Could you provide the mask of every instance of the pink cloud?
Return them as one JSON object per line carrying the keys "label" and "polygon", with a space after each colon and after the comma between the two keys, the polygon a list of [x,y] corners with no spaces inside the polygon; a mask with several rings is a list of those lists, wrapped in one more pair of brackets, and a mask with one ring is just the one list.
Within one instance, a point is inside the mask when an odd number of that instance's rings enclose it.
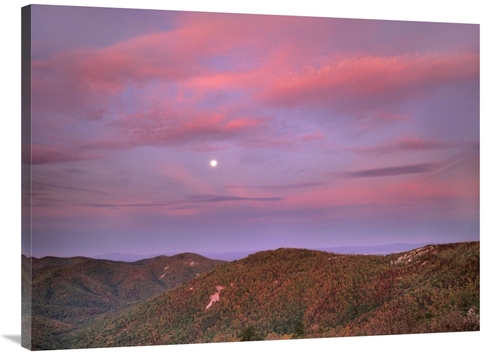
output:
{"label": "pink cloud", "polygon": [[32,87],[34,92],[33,103],[36,109],[52,112],[76,114],[84,118],[94,118],[102,116],[102,111],[113,97],[122,93],[129,87],[139,88],[149,82],[158,81],[176,82],[188,79],[202,73],[206,74],[211,70],[203,63],[207,57],[222,46],[211,46],[211,41],[203,39],[210,33],[204,34],[198,30],[190,28],[161,33],[156,33],[127,40],[106,48],[86,48],[56,53],[46,59],[32,62],[33,74]]}
{"label": "pink cloud", "polygon": [[306,142],[325,141],[325,135],[321,132],[316,130],[312,133],[305,134],[301,137],[301,141]]}
{"label": "pink cloud", "polygon": [[[123,92],[126,88],[142,86],[150,82],[166,81],[178,83],[195,79],[194,88],[214,89],[242,83],[239,79],[244,79],[244,85],[260,86],[266,79],[261,75],[267,75],[269,71],[261,68],[277,68],[294,53],[302,53],[296,58],[313,57],[322,44],[309,40],[309,35],[318,38],[324,31],[327,22],[316,19],[268,16],[255,16],[243,17],[234,15],[212,14],[180,13],[176,28],[170,31],[145,35],[122,41],[110,46],[101,48],[83,48],[55,53],[47,58],[33,62],[33,75],[34,103],[36,108],[48,111],[70,113],[86,118],[101,118],[109,99]],[[223,73],[210,59],[217,61],[223,56],[230,66]]]}
{"label": "pink cloud", "polygon": [[351,109],[355,107],[371,108],[400,103],[408,98],[419,96],[443,85],[454,84],[479,77],[479,55],[466,53],[450,54],[417,54],[394,56],[352,56],[331,58],[330,63],[315,67],[304,68],[299,72],[294,72],[274,78],[261,96],[262,99],[271,104],[282,105],[294,105],[311,104],[329,107],[347,108]]}
{"label": "pink cloud", "polygon": [[[389,212],[397,214],[403,211],[419,214],[452,215],[458,213],[453,207],[455,202],[468,198],[469,189],[463,189],[464,180],[455,182],[434,180],[412,181],[405,178],[393,181],[379,180],[374,184],[370,184],[365,181],[358,183],[350,181],[349,183],[337,180],[333,183],[313,186],[305,191],[296,188],[291,195],[283,195],[287,201],[278,207],[282,210],[291,212],[295,210],[310,211],[315,211],[314,217],[321,219],[325,216],[331,216],[332,218],[372,216]],[[273,205],[268,205],[267,209],[273,209]],[[435,206],[434,210],[428,206]],[[452,208],[443,208],[443,206]]]}
{"label": "pink cloud", "polygon": [[[37,107],[61,111],[90,104],[81,115],[96,118],[102,117],[108,100],[130,87],[140,87],[150,82],[184,82],[195,92],[232,87],[245,88],[259,93],[257,97],[274,104],[290,105],[307,103],[340,106],[346,99],[363,98],[362,106],[377,106],[378,100],[394,102],[437,86],[477,76],[479,65],[477,54],[409,54],[400,56],[346,55],[350,41],[369,46],[367,38],[378,27],[374,21],[342,21],[332,22],[328,19],[298,18],[283,16],[244,16],[217,14],[180,13],[176,23],[178,27],[170,31],[150,34],[129,39],[104,48],[87,48],[57,53],[46,59],[33,63],[33,83]],[[335,40],[341,49],[332,57],[332,49],[328,49],[329,38],[326,33],[335,34]],[[222,58],[226,67],[223,71],[215,63]]]}
{"label": "pink cloud", "polygon": [[106,149],[122,149],[145,145],[157,145],[164,146],[175,145],[198,151],[209,151],[226,149],[228,144],[234,144],[244,147],[268,148],[277,147],[295,147],[305,144],[325,143],[325,136],[321,131],[317,130],[308,133],[294,134],[276,129],[272,124],[272,117],[255,115],[239,112],[243,106],[237,103],[221,104],[213,110],[198,110],[191,108],[181,99],[181,105],[175,99],[168,103],[161,102],[159,98],[153,97],[149,99],[153,102],[147,109],[138,111],[132,114],[124,115],[108,125],[111,129],[109,139],[90,141],[90,147],[98,147]]}
{"label": "pink cloud", "polygon": [[228,141],[238,138],[259,130],[263,121],[256,118],[232,118],[219,113],[209,113],[194,111],[176,111],[165,108],[152,107],[148,112],[140,112],[125,116],[113,123],[113,127],[118,129],[122,137],[132,145],[147,145],[196,144],[206,142]]}
{"label": "pink cloud", "polygon": [[[295,136],[287,132],[278,135],[268,124],[273,118],[272,113],[255,113],[254,107],[266,109],[275,105],[310,105],[335,109],[355,117],[370,113],[378,123],[403,119],[387,110],[442,85],[458,83],[478,76],[479,64],[477,55],[463,53],[449,54],[410,54],[399,56],[367,55],[346,55],[346,50],[335,52],[326,45],[328,38],[324,33],[341,33],[342,46],[362,34],[367,35],[376,23],[341,21],[334,24],[323,19],[259,16],[245,18],[220,14],[206,15],[180,13],[175,30],[132,38],[104,48],[86,48],[58,53],[33,63],[34,109],[95,121],[109,117],[111,130],[102,134],[103,138],[81,143],[84,147],[119,149],[142,145],[157,145],[182,144],[197,150],[222,149],[227,141],[239,140],[240,145],[258,147],[292,146],[324,142],[326,137],[320,131],[306,132]],[[86,159],[87,155],[60,152],[59,159],[64,161],[65,155]]]}
{"label": "pink cloud", "polygon": [[204,14],[200,17],[195,13],[179,13],[178,27],[170,31],[153,33],[128,39],[103,48],[83,48],[55,53],[47,59],[37,61],[33,63],[36,84],[49,83],[54,80],[54,84],[62,78],[61,74],[69,75],[73,79],[77,79],[82,86],[90,89],[113,93],[123,89],[124,85],[134,83],[138,84],[153,80],[181,81],[194,77],[202,73],[206,76],[211,70],[211,66],[206,63],[207,57],[214,55],[232,54],[233,49],[253,46],[259,49],[267,44],[261,40],[267,29],[280,27],[280,18],[262,17],[258,27],[248,21],[243,21],[237,16],[223,16],[223,22],[218,14],[211,16]]}

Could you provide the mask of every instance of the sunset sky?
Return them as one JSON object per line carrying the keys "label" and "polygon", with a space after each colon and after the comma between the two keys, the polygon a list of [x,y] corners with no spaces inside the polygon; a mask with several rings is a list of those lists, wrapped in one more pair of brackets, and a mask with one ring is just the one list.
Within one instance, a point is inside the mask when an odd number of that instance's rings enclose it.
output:
{"label": "sunset sky", "polygon": [[395,243],[438,243],[479,240],[479,25],[295,17],[46,6],[32,6],[32,256],[90,256],[113,252],[143,254],[186,252],[215,252],[269,249],[284,247],[324,248],[349,245],[373,245]]}

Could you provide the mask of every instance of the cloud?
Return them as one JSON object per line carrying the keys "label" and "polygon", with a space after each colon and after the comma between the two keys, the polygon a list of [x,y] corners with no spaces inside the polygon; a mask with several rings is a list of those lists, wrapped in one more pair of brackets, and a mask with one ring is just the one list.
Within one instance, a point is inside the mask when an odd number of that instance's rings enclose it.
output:
{"label": "cloud", "polygon": [[27,153],[22,156],[23,163],[36,165],[37,164],[45,164],[65,162],[70,162],[86,160],[102,159],[103,155],[93,154],[87,154],[83,152],[78,148],[73,146],[69,147],[56,145],[44,145],[32,144],[30,150],[22,150]]}
{"label": "cloud", "polygon": [[109,193],[97,190],[90,189],[74,188],[76,187],[65,186],[61,185],[44,183],[33,181],[32,184],[43,186],[59,188],[60,189],[64,189],[80,191],[101,194],[109,195]]}
{"label": "cloud", "polygon": [[[187,149],[201,151],[225,150],[229,142],[244,147],[272,148],[277,146],[296,147],[305,144],[324,144],[327,139],[321,131],[307,129],[295,135],[272,124],[283,119],[281,107],[306,107],[326,109],[333,115],[347,117],[372,117],[381,122],[399,120],[397,108],[411,98],[418,97],[438,87],[478,78],[479,59],[477,54],[465,52],[449,52],[445,54],[411,52],[401,55],[352,51],[370,44],[366,36],[384,27],[375,22],[244,15],[180,13],[172,23],[171,30],[133,37],[105,47],[93,48],[89,47],[59,51],[33,62],[33,107],[39,117],[55,117],[66,123],[72,120],[95,124],[92,129],[78,130],[77,123],[64,128],[75,136],[84,132],[100,132],[85,142],[80,142],[80,148],[67,151],[49,144],[39,149],[33,161],[37,164],[102,158],[89,150],[126,149],[146,145],[180,145]],[[40,127],[50,119],[38,120]],[[309,121],[317,116],[313,113]]]}
{"label": "cloud", "polygon": [[[139,90],[152,83],[165,83],[178,84],[198,77],[207,78],[226,77],[223,72],[231,72],[244,63],[249,63],[248,59],[268,43],[260,36],[266,33],[264,28],[279,27],[271,17],[263,21],[257,26],[240,21],[240,17],[233,15],[212,15],[180,14],[174,28],[168,31],[152,33],[127,39],[108,46],[95,48],[83,47],[58,51],[44,58],[32,62],[32,72],[33,106],[38,110],[54,113],[63,113],[91,120],[101,119],[108,113],[109,101],[117,98],[131,88]],[[230,65],[221,72],[221,66],[213,64],[224,58]],[[213,88],[212,79],[202,79],[200,83],[203,87],[205,82]]]}
{"label": "cloud", "polygon": [[478,147],[479,142],[468,141],[470,142],[460,142],[456,143],[417,138],[402,138],[394,140],[393,142],[387,144],[353,149],[354,152],[362,154],[375,155],[394,154],[398,153],[413,152],[413,153],[425,151],[447,149],[462,149],[475,151]]}
{"label": "cloud", "polygon": [[171,43],[182,43],[182,38],[175,39],[175,34],[169,32],[162,34],[154,34],[124,41],[109,47],[95,49],[87,48],[57,53],[46,59],[33,62],[33,108],[47,112],[69,114],[82,119],[93,120],[102,119],[107,112],[109,101],[117,98],[128,89],[132,87],[139,88],[149,82],[158,80],[175,81],[186,79],[201,72],[201,68],[195,63],[196,53],[183,53]]}
{"label": "cloud", "polygon": [[359,148],[354,149],[355,152],[363,154],[391,154],[403,152],[414,152],[454,148],[463,148],[471,145],[468,143],[450,143],[432,140],[428,140],[415,138],[402,138],[388,144],[383,145]]}
{"label": "cloud", "polygon": [[[280,106],[316,105],[351,110],[356,107],[367,108],[397,103],[433,88],[479,77],[479,58],[476,53],[460,52],[441,54],[416,51],[401,55],[359,53],[359,48],[372,49],[375,45],[369,40],[375,31],[385,31],[386,24],[369,21],[272,16],[181,13],[172,24],[174,28],[168,31],[152,33],[127,39],[105,47],[93,48],[86,47],[57,52],[45,58],[33,62],[34,107],[53,112],[65,112],[91,120],[99,120],[109,114],[109,102],[132,88],[139,90],[152,83],[171,83],[178,94],[201,95],[227,88],[242,90],[267,103]],[[354,106],[354,100],[364,98]]]}
{"label": "cloud", "polygon": [[147,109],[123,116],[108,125],[108,127],[114,129],[112,138],[90,143],[91,146],[107,149],[125,149],[137,146],[169,146],[173,145],[196,151],[210,151],[227,149],[230,143],[241,147],[260,148],[287,147],[296,147],[306,144],[323,144],[326,139],[323,133],[317,130],[309,133],[292,133],[287,128],[277,125],[270,116],[241,112],[237,109],[226,107],[222,105],[213,110],[205,110],[154,102]]}
{"label": "cloud", "polygon": [[446,159],[440,163],[436,169],[431,170],[431,173],[420,177],[414,180],[417,181],[421,181],[430,179],[453,171],[455,176],[457,174],[457,170],[461,169],[463,167],[469,167],[473,164],[474,168],[471,173],[476,176],[475,181],[476,179],[478,183],[479,171],[479,164],[480,160],[479,149],[479,144],[472,144],[469,148],[454,155]]}
{"label": "cloud", "polygon": [[202,202],[215,202],[238,201],[251,201],[266,202],[281,201],[285,199],[281,197],[242,197],[238,196],[216,195],[197,195],[195,196],[189,196],[189,199],[192,200]]}
{"label": "cloud", "polygon": [[140,209],[159,208],[169,210],[191,210],[203,207],[204,204],[209,203],[213,203],[237,201],[245,201],[268,202],[282,201],[284,199],[280,197],[246,197],[222,195],[193,195],[183,199],[167,201],[149,202],[137,202],[115,203],[88,203],[80,204],[80,206],[100,208],[115,208],[119,209],[124,208]]}
{"label": "cloud", "polygon": [[139,207],[143,207],[147,208],[152,207],[164,207],[169,205],[172,203],[168,203],[160,202],[158,203],[91,203],[83,204],[83,206],[93,207],[104,208],[108,208],[135,207],[133,208]]}
{"label": "cloud", "polygon": [[298,71],[275,76],[259,97],[269,104],[290,107],[301,105],[317,106],[359,112],[366,110],[380,109],[403,103],[410,98],[419,97],[439,87],[479,78],[479,56],[475,53],[448,53],[444,54],[432,53],[416,53],[394,56],[370,55],[333,55],[328,62],[318,66],[305,67]]}
{"label": "cloud", "polygon": [[125,138],[130,145],[169,145],[176,144],[197,145],[203,142],[213,142],[230,140],[241,137],[259,129],[264,121],[250,117],[232,117],[219,113],[205,112],[194,110],[177,110],[164,107],[153,106],[146,112],[139,112],[125,116],[111,125],[118,129],[121,137]]}
{"label": "cloud", "polygon": [[244,186],[234,185],[224,186],[227,188],[251,188],[267,190],[286,190],[303,189],[307,188],[312,187],[322,186],[328,184],[325,182],[311,182],[307,183],[286,184],[280,185],[273,185],[251,186]]}
{"label": "cloud", "polygon": [[426,173],[430,172],[436,168],[435,164],[429,163],[423,163],[421,164],[409,165],[372,169],[344,172],[337,174],[337,176],[344,178],[367,178],[374,177],[393,176],[413,174],[419,174]]}

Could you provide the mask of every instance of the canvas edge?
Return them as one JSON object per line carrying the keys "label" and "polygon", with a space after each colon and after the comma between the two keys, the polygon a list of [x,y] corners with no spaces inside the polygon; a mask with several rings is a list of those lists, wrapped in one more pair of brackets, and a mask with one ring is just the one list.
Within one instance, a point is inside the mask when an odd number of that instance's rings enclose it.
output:
{"label": "canvas edge", "polygon": [[31,90],[31,21],[32,5],[21,7],[21,81],[22,85],[21,92],[21,197],[21,248],[22,252],[21,259],[21,293],[22,297],[21,308],[21,346],[30,350],[32,349],[32,292],[31,285],[32,275],[31,258],[32,254],[31,247],[32,243],[31,222],[32,187],[31,144],[31,103],[32,99]]}

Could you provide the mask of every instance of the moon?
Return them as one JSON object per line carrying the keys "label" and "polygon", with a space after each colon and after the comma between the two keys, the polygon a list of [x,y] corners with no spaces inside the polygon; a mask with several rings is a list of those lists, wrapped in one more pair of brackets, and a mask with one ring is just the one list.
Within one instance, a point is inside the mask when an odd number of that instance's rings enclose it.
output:
{"label": "moon", "polygon": [[217,165],[217,161],[216,160],[212,160],[211,159],[210,164],[212,167],[216,167]]}

